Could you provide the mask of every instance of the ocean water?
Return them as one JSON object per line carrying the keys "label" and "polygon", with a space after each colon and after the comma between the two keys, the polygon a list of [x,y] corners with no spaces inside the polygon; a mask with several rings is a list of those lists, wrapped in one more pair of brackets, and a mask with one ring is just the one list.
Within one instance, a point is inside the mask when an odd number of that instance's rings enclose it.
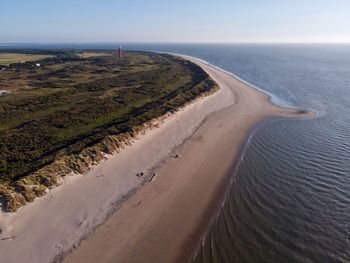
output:
{"label": "ocean water", "polygon": [[310,120],[278,120],[265,122],[257,127],[250,136],[238,166],[232,175],[232,184],[229,188],[225,202],[196,255],[195,262],[350,262],[350,45],[191,45],[172,47],[169,51],[183,53],[198,57],[233,73],[256,86],[276,96],[282,104],[302,107],[316,111],[319,116]]}
{"label": "ocean water", "polygon": [[[274,95],[280,104],[307,108],[317,112],[317,117],[309,120],[273,120],[264,122],[254,129],[247,142],[237,167],[232,173],[232,183],[228,188],[225,201],[202,243],[195,255],[194,262],[338,262],[350,262],[350,45],[287,45],[189,44],[133,44],[123,43],[124,49],[174,52],[198,57],[233,73],[252,84]],[[118,44],[110,44],[26,45],[25,47],[115,48]]]}

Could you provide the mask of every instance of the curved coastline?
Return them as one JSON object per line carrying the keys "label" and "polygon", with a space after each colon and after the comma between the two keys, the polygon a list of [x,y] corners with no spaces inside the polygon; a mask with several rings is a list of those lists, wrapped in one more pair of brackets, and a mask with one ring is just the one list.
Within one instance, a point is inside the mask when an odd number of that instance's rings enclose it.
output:
{"label": "curved coastline", "polygon": [[[227,177],[227,185],[223,187],[224,193],[216,197],[216,201],[213,201],[212,207],[208,207],[209,212],[211,209],[211,218],[206,227],[202,229],[202,232],[199,232],[200,237],[196,245],[191,254],[187,258],[188,262],[191,262],[196,259],[211,229],[216,222],[220,214],[222,208],[227,201],[229,188],[233,186],[238,167],[242,159],[251,139],[254,135],[254,133],[258,131],[259,127],[271,121],[285,120],[287,116],[269,116],[254,124],[249,130],[246,137],[240,147],[237,157],[232,164],[231,172],[228,172]],[[185,55],[174,53],[170,53],[170,54],[195,60],[214,68],[231,76],[250,87],[266,95],[271,103],[279,107],[283,107],[299,111],[302,114],[295,116],[288,116],[288,119],[312,119],[318,117],[322,114],[312,109],[307,109],[293,106],[277,97],[273,94],[254,85],[231,72],[214,65],[205,60],[187,55]],[[184,255],[188,255],[185,247],[184,249]]]}
{"label": "curved coastline", "polygon": [[[210,156],[198,157],[195,163],[204,165],[190,175],[184,177],[183,173],[195,170],[194,163],[183,161],[184,157],[191,158],[191,154],[199,153],[204,150],[209,151],[213,148],[227,147],[225,140],[218,140],[211,138],[202,138],[217,131],[212,126],[216,125],[222,136],[233,138],[236,126],[232,124],[226,127],[224,122],[239,102],[239,93],[235,93],[234,88],[228,92],[230,85],[222,81],[221,90],[216,94],[187,106],[185,110],[170,120],[166,121],[163,127],[147,133],[129,151],[120,162],[128,160],[142,148],[152,146],[152,140],[166,131],[176,134],[177,130],[172,131],[179,123],[183,129],[190,125],[181,137],[176,137],[176,141],[166,145],[172,148],[164,150],[153,160],[153,164],[146,170],[155,171],[157,175],[152,183],[143,184],[138,180],[135,185],[133,180],[127,179],[126,185],[130,189],[115,189],[124,193],[120,196],[128,196],[115,213],[111,215],[111,211],[115,210],[115,205],[111,205],[116,199],[115,194],[103,199],[98,212],[106,215],[96,219],[90,214],[92,209],[86,208],[87,216],[81,215],[66,222],[78,223],[77,230],[79,237],[75,237],[71,242],[57,238],[58,246],[41,256],[39,252],[39,243],[34,246],[32,253],[38,252],[40,261],[34,262],[46,262],[53,259],[53,253],[60,254],[64,253],[75,247],[73,253],[68,255],[65,262],[96,262],[97,258],[101,263],[113,259],[117,262],[139,262],[138,259],[149,259],[162,258],[169,262],[174,262],[188,258],[213,217],[213,212],[218,206],[218,201],[223,200],[223,187],[227,188],[227,181],[230,177],[229,173],[239,159],[241,153],[253,127],[271,116],[288,116],[293,117],[310,116],[310,114],[301,114],[295,109],[284,109],[271,105],[271,112],[267,112],[265,117],[261,116],[248,127],[250,129],[240,131],[235,146],[222,156],[225,160],[220,163],[205,163]],[[214,74],[215,70],[235,78],[235,85],[245,87],[249,86],[236,76],[209,64],[205,65],[196,58],[180,55],[185,59],[191,60],[203,68],[215,79]],[[199,180],[195,177],[207,169],[211,170],[203,176],[204,180],[192,196],[188,192]],[[198,125],[190,124],[192,114],[205,109],[209,112],[205,115],[197,116]],[[69,191],[64,188],[53,190],[54,198],[67,202],[59,192]],[[101,164],[107,167],[108,173],[112,173],[116,165]],[[146,168],[141,164],[127,173],[134,174],[137,170]],[[196,214],[188,222],[182,218],[189,213]],[[83,237],[89,235],[94,228],[100,225],[92,234],[77,247]],[[182,228],[184,233],[179,238],[173,236]],[[105,163],[118,163],[117,159],[113,157]],[[193,207],[197,200],[200,204],[200,208],[196,208],[192,213]],[[180,178],[174,179],[175,170],[181,174]],[[145,239],[149,234],[155,234],[156,238]],[[170,211],[173,207],[181,210],[178,215],[175,211]],[[163,225],[169,223],[175,227],[169,229]],[[172,153],[180,153],[180,158],[174,158]],[[90,175],[94,175],[101,168],[97,167]],[[72,234],[68,234],[60,238],[72,238]],[[188,196],[195,199],[187,204]],[[218,176],[210,175],[219,169]],[[105,245],[112,241],[116,242],[108,247]],[[238,116],[237,123],[245,116]],[[41,200],[41,206],[45,206],[45,200]],[[30,238],[22,246],[29,245]],[[72,184],[76,185],[78,180],[74,179]],[[169,201],[168,197],[174,197],[174,201]],[[133,248],[137,248],[137,252],[134,256]],[[169,251],[164,251],[164,247],[169,247]],[[135,230],[131,231],[130,226],[134,226]],[[124,224],[126,230],[119,227]],[[98,204],[91,203],[98,209]],[[24,208],[27,212],[31,207]],[[118,237],[113,239],[116,232]],[[58,261],[63,257],[56,257]],[[241,110],[245,107],[240,104]],[[80,187],[75,189],[85,190]],[[250,85],[250,89],[256,89]],[[208,193],[202,193],[208,189]],[[82,225],[84,229],[78,229]],[[263,96],[269,97],[267,93]],[[92,179],[95,181],[103,179]],[[248,114],[246,117],[253,117]],[[152,203],[157,202],[158,206]],[[233,94],[234,98],[229,98]],[[150,249],[150,245],[155,246]],[[238,101],[235,105],[234,100]]]}
{"label": "curved coastline", "polygon": [[[239,81],[256,90],[264,94],[269,97],[270,102],[275,105],[284,108],[288,108],[303,111],[306,113],[304,117],[306,118],[310,118],[317,117],[323,114],[321,114],[321,113],[309,108],[306,108],[308,109],[298,107],[291,105],[287,102],[279,98],[273,94],[241,78],[237,75],[227,70],[221,68],[203,59],[197,58],[189,55],[185,55],[176,53],[158,52],[161,53],[170,54],[175,56],[179,56],[184,58],[191,59],[197,61],[214,68],[233,77]],[[298,119],[302,116],[297,116]]]}
{"label": "curved coastline", "polygon": [[[197,58],[174,54],[198,64],[218,83],[223,90],[230,90],[238,102],[211,113],[204,122],[179,149],[181,158],[176,160],[168,159],[163,162],[157,171],[160,175],[154,184],[147,184],[128,200],[124,203],[121,209],[113,215],[75,251],[67,257],[66,262],[95,262],[98,258],[99,262],[107,262],[112,259],[118,262],[183,262],[189,259],[196,246],[207,229],[225,194],[232,171],[239,159],[241,151],[255,126],[272,116],[294,117],[309,116],[313,114],[290,108],[281,108],[272,104],[268,95],[264,94],[227,73],[202,63]],[[269,109],[264,112],[255,111],[251,116],[245,112],[249,107],[250,97],[253,93],[259,98],[260,102]],[[247,118],[253,118],[253,122],[247,124],[245,128],[235,132],[236,125],[231,123],[226,128],[223,120],[230,122],[230,113],[237,114],[233,120],[240,124],[240,120]],[[208,153],[204,158],[193,156],[204,151],[212,151],[219,160],[213,163]],[[202,137],[210,136],[227,136],[228,141]],[[235,143],[232,147],[226,148],[234,136]],[[111,246],[105,239],[112,240],[117,244]],[[248,88],[247,95],[240,92]],[[198,159],[191,163],[188,158]],[[95,249],[99,244],[103,249]],[[185,183],[175,182],[183,179]],[[175,175],[182,177],[174,180]],[[226,78],[220,80],[220,74]],[[218,128],[218,133],[213,135],[216,131],[215,127]],[[112,228],[116,233],[111,233]],[[226,153],[224,149],[229,149]]]}

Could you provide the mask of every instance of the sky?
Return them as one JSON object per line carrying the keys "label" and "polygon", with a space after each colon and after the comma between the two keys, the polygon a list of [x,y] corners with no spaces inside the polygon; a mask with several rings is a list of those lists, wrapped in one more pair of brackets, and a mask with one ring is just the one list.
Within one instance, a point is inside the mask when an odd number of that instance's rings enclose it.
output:
{"label": "sky", "polygon": [[350,0],[0,0],[0,43],[99,42],[173,42],[236,43],[268,43],[272,42],[303,43],[345,42],[350,43]]}

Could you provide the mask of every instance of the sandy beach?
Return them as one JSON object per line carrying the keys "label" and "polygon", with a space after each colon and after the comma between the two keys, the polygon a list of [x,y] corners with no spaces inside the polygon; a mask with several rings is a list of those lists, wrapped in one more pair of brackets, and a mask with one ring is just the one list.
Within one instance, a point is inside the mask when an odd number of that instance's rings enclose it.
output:
{"label": "sandy beach", "polygon": [[[110,156],[102,163],[92,168],[88,174],[82,175],[67,176],[63,185],[50,191],[49,194],[22,208],[14,214],[0,213],[1,240],[0,251],[0,262],[49,262],[55,260],[59,261],[65,256],[65,262],[185,262],[196,246],[219,204],[228,183],[232,166],[237,158],[241,147],[253,126],[271,116],[297,116],[297,110],[278,107],[272,104],[267,95],[243,83],[231,75],[195,58],[184,56],[202,67],[220,85],[220,90],[211,96],[200,99],[167,118],[160,128],[151,130],[116,155]],[[141,172],[145,173],[142,177],[135,176]],[[5,239],[13,234],[15,239]]]}
{"label": "sandy beach", "polygon": [[151,183],[146,185],[124,203],[120,209],[113,215],[86,240],[82,242],[81,246],[66,258],[66,262],[186,262],[200,239],[203,232],[208,225],[229,182],[229,177],[235,160],[238,156],[240,148],[247,137],[249,130],[257,123],[270,116],[294,115],[295,111],[274,106],[269,100],[268,96],[250,87],[236,79],[231,75],[210,66],[196,59],[186,57],[204,68],[220,86],[222,90],[217,96],[223,99],[227,96],[233,98],[230,104],[211,114],[194,134],[182,145],[175,150],[180,158],[170,158],[165,160],[157,170],[158,177]]}

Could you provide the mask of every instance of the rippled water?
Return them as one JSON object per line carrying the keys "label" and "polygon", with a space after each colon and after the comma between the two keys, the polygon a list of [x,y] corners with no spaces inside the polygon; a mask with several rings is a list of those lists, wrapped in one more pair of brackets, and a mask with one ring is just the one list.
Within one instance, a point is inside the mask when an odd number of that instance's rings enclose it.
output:
{"label": "rippled water", "polygon": [[[318,112],[318,117],[311,120],[276,120],[264,122],[254,130],[244,151],[241,160],[232,177],[233,182],[228,192],[226,201],[194,261],[201,262],[350,262],[350,45],[160,45],[150,44],[146,45],[124,44],[125,48],[130,49],[176,52],[198,57],[234,73],[243,79],[277,96],[282,103],[313,109]],[[82,47],[108,48],[115,45],[87,45]]]}
{"label": "rippled water", "polygon": [[220,46],[191,46],[189,50],[183,52],[205,59],[214,64],[232,72],[251,83],[274,94],[286,104],[310,108],[318,112],[318,117],[311,120],[277,120],[265,122],[254,130],[243,154],[242,159],[233,175],[233,183],[227,195],[227,200],[196,258],[195,262],[350,262],[350,46],[319,46],[235,45],[222,45]]}

